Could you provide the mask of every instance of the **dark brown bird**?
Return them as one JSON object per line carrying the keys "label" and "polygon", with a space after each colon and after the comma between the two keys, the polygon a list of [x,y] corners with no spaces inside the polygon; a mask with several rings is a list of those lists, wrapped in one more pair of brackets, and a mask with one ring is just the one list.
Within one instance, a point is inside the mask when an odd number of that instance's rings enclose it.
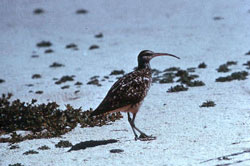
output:
{"label": "dark brown bird", "polygon": [[[127,112],[128,116],[128,120],[132,128],[133,132],[135,136],[135,140],[139,139],[142,140],[152,140],[156,138],[156,137],[149,136],[137,128],[134,123],[136,115],[149,89],[152,82],[152,72],[150,66],[150,60],[155,57],[160,56],[171,56],[179,59],[180,58],[172,54],[164,53],[155,53],[149,50],[145,50],[140,52],[138,56],[138,66],[135,71],[131,72],[127,74],[122,77],[116,82],[114,84],[108,92],[106,96],[98,107],[92,112],[91,117],[97,115],[102,114],[108,112],[108,113],[117,112]],[[136,134],[135,130],[139,132],[140,136]],[[133,117],[130,117],[130,113],[132,113]]]}

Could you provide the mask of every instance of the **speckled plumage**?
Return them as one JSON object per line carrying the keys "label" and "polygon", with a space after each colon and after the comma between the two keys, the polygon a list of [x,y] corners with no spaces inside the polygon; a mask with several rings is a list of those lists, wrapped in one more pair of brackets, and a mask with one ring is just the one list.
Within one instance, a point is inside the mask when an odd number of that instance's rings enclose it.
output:
{"label": "speckled plumage", "polygon": [[[144,68],[146,69],[138,69],[125,75],[118,80],[111,88],[108,92],[106,96],[99,106],[96,109],[92,115],[97,115],[108,112],[118,112],[116,111],[131,112],[135,113],[139,110],[132,111],[134,110],[131,108],[139,107],[147,93],[150,87],[152,80],[152,74],[150,69],[148,68]],[[124,110],[120,109],[118,108],[124,108]],[[125,107],[128,106],[130,107]],[[132,109],[131,111],[129,110]]]}

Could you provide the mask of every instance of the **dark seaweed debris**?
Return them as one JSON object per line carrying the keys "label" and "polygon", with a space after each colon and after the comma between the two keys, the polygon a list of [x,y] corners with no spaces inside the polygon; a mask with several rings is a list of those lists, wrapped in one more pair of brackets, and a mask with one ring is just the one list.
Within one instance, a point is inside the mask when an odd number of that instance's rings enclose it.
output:
{"label": "dark seaweed debris", "polygon": [[191,81],[186,84],[190,87],[204,86],[206,84],[202,81],[196,80],[195,81]]}
{"label": "dark seaweed debris", "polygon": [[35,92],[37,94],[42,94],[44,92],[40,90]]}
{"label": "dark seaweed debris", "polygon": [[71,87],[68,85],[64,85],[66,86],[62,86],[61,89],[69,89]]}
{"label": "dark seaweed debris", "polygon": [[56,144],[55,147],[58,148],[72,147],[72,143],[68,142],[70,141],[64,141],[62,140]]}
{"label": "dark seaweed debris", "polygon": [[84,9],[78,9],[76,12],[76,14],[84,14],[88,13],[88,11]]}
{"label": "dark seaweed debris", "polygon": [[164,72],[177,71],[181,70],[180,69],[179,67],[171,67],[166,69],[165,68]]}
{"label": "dark seaweed debris", "polygon": [[95,45],[91,45],[89,48],[89,50],[98,49],[99,47],[100,46],[93,44]]}
{"label": "dark seaweed debris", "polygon": [[25,166],[20,163],[17,163],[15,164],[10,164],[7,166]]}
{"label": "dark seaweed debris", "polygon": [[213,17],[213,20],[217,21],[220,20],[224,19],[224,18],[220,16],[217,16]]}
{"label": "dark seaweed debris", "polygon": [[198,66],[198,68],[206,68],[207,66],[204,62],[202,64],[201,62]]}
{"label": "dark seaweed debris", "polygon": [[38,150],[49,150],[50,148],[46,145],[44,145],[40,147],[39,146]]}
{"label": "dark seaweed debris", "polygon": [[47,49],[43,52],[47,54],[55,52],[51,49]]}
{"label": "dark seaweed debris", "polygon": [[69,44],[65,46],[67,47],[64,48],[69,49],[78,50],[78,48],[76,44],[72,43]]}
{"label": "dark seaweed debris", "polygon": [[103,36],[103,34],[101,33],[97,34],[96,33],[95,38],[102,38]]}
{"label": "dark seaweed debris", "polygon": [[214,107],[216,104],[212,101],[205,101],[207,102],[203,102],[201,106],[200,104],[200,107]]}
{"label": "dark seaweed debris", "polygon": [[250,55],[250,50],[246,53],[244,54],[246,55]]}
{"label": "dark seaweed debris", "polygon": [[197,75],[189,75],[189,73],[187,71],[183,70],[179,70],[176,74],[176,76],[180,77],[177,81],[177,82],[181,82],[183,84],[188,84],[186,85],[191,84],[191,81],[194,79],[200,77]]}
{"label": "dark seaweed debris", "polygon": [[38,152],[33,150],[30,150],[25,152],[24,151],[23,155],[36,154],[38,154]]}
{"label": "dark seaweed debris", "polygon": [[236,65],[238,63],[235,61],[228,61],[227,63],[220,65],[218,69],[216,70],[219,72],[229,72],[230,70],[228,67],[232,65]]}
{"label": "dark seaweed debris", "polygon": [[126,72],[123,70],[114,70],[109,74],[112,75],[122,75]]}
{"label": "dark seaweed debris", "polygon": [[35,9],[33,12],[33,13],[37,15],[44,13],[44,10],[40,8]]}
{"label": "dark seaweed debris", "polygon": [[217,70],[219,72],[229,72],[231,70],[229,69],[227,64],[223,64],[222,66],[221,64]]}
{"label": "dark seaweed debris", "polygon": [[40,56],[38,55],[33,55],[30,57],[34,58],[38,58]]}
{"label": "dark seaweed debris", "polygon": [[49,41],[42,41],[38,43],[37,42],[37,47],[48,47],[52,46],[52,43]]}
{"label": "dark seaweed debris", "polygon": [[89,85],[103,86],[99,83],[99,80],[95,78],[96,79],[92,79],[88,82],[86,83]]}
{"label": "dark seaweed debris", "polygon": [[6,80],[0,79],[0,83],[4,83],[5,81]]}
{"label": "dark seaweed debris", "polygon": [[[74,129],[79,123],[83,127],[87,127],[102,126],[119,119],[122,118],[121,113],[106,114],[93,117],[89,118],[90,113],[94,110],[91,109],[83,112],[81,108],[75,109],[71,106],[66,104],[66,110],[60,110],[58,105],[54,102],[51,102],[47,104],[37,104],[35,99],[30,103],[21,102],[19,99],[10,102],[11,94],[5,95],[4,93],[0,99],[0,129],[1,133],[9,134],[12,136],[9,138],[0,138],[0,142],[9,142],[14,143],[19,142],[25,140],[41,138],[46,138],[57,137],[66,133]],[[14,131],[18,130],[30,131],[33,133],[23,136],[19,135]]]}
{"label": "dark seaweed debris", "polygon": [[75,83],[76,86],[80,86],[84,83],[78,81],[78,82]]}
{"label": "dark seaweed debris", "polygon": [[33,74],[32,77],[32,79],[37,79],[41,78],[41,75],[39,74]]}
{"label": "dark seaweed debris", "polygon": [[216,79],[216,82],[226,82],[236,80],[243,80],[247,79],[248,73],[249,72],[243,71],[239,72],[235,72],[228,76],[224,77],[220,77]]}
{"label": "dark seaweed debris", "polygon": [[159,78],[159,82],[160,84],[169,83],[173,83],[174,81],[175,76],[174,75],[173,73],[166,73],[162,75],[162,78]]}
{"label": "dark seaweed debris", "polygon": [[110,153],[121,153],[125,151],[121,149],[120,149],[112,149],[111,148]]}
{"label": "dark seaweed debris", "polygon": [[59,84],[64,83],[68,81],[74,81],[74,77],[76,76],[72,75],[71,76],[65,75],[67,76],[63,76],[59,79],[61,80],[56,81],[55,84]]}
{"label": "dark seaweed debris", "polygon": [[55,68],[60,67],[64,67],[65,65],[55,62],[53,63],[48,67]]}
{"label": "dark seaweed debris", "polygon": [[233,65],[237,65],[237,61],[229,61],[225,64],[229,66]]}
{"label": "dark seaweed debris", "polygon": [[9,148],[12,149],[18,149],[21,148],[17,145],[13,145]]}
{"label": "dark seaweed debris", "polygon": [[242,65],[247,66],[247,69],[250,69],[250,61],[248,61]]}
{"label": "dark seaweed debris", "polygon": [[173,87],[170,88],[170,90],[169,88],[167,92],[175,92],[186,91],[189,89],[183,85],[177,85]]}

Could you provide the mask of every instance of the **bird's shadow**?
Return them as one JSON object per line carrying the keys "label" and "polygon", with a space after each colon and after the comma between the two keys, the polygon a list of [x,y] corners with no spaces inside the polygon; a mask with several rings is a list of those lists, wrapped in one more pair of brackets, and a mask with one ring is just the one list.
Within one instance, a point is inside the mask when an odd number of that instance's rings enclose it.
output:
{"label": "bird's shadow", "polygon": [[70,150],[68,150],[68,152],[80,150],[83,150],[87,148],[92,147],[103,145],[105,145],[118,142],[118,140],[114,139],[111,139],[107,140],[93,140],[81,142],[72,146]]}

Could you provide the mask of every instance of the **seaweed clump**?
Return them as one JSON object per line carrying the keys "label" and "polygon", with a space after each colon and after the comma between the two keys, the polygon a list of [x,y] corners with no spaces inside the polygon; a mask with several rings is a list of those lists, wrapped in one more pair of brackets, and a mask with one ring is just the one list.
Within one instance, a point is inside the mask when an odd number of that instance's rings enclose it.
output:
{"label": "seaweed clump", "polygon": [[246,55],[250,55],[250,50],[246,53],[244,54]]}
{"label": "seaweed clump", "polygon": [[85,9],[78,9],[76,12],[76,14],[87,14],[89,12]]}
{"label": "seaweed clump", "polygon": [[114,70],[109,74],[112,75],[122,75],[126,72],[123,70]]}
{"label": "seaweed clump", "polygon": [[38,150],[49,150],[50,148],[46,145],[44,145],[40,147],[39,146]]}
{"label": "seaweed clump", "polygon": [[103,86],[99,83],[98,77],[99,79],[99,76],[94,76],[92,77],[91,77],[89,82],[86,83],[89,85]]}
{"label": "seaweed clump", "polygon": [[98,45],[94,44],[90,46],[89,49],[90,50],[96,49],[100,48]]}
{"label": "seaweed clump", "polygon": [[64,67],[65,65],[55,62],[53,63],[48,67],[55,68],[60,67]]}
{"label": "seaweed clump", "polygon": [[55,84],[59,84],[64,83],[68,81],[74,81],[74,77],[76,76],[72,75],[71,76],[65,75],[67,76],[63,76],[59,79],[61,80],[56,81]]}
{"label": "seaweed clump", "polygon": [[201,62],[198,66],[198,68],[206,68],[207,66],[204,62],[202,64]]}
{"label": "seaweed clump", "polygon": [[38,8],[34,10],[33,13],[33,14],[37,14],[36,15],[44,13],[44,10],[42,8]]}
{"label": "seaweed clump", "polygon": [[223,64],[222,66],[221,64],[217,70],[219,72],[229,72],[231,70],[229,69],[227,64]]}
{"label": "seaweed clump", "polygon": [[48,47],[52,46],[52,43],[49,41],[42,41],[38,43],[37,42],[37,47]]}
{"label": "seaweed clump", "polygon": [[[100,115],[93,117],[89,118],[90,113],[94,111],[91,109],[83,112],[81,108],[75,109],[71,106],[66,104],[66,110],[60,110],[58,104],[54,102],[51,102],[47,104],[36,104],[36,100],[34,99],[29,103],[21,102],[18,98],[10,103],[11,94],[5,95],[4,93],[0,99],[0,129],[1,133],[6,134],[10,134],[10,137],[6,138],[0,138],[0,143],[5,142],[9,142],[14,143],[32,139],[57,137],[62,135],[72,130],[79,124],[83,127],[87,127],[102,126],[119,119],[123,117],[118,113]],[[21,135],[17,134],[17,130],[31,131],[26,135]]]}
{"label": "seaweed clump", "polygon": [[67,45],[66,46],[65,48],[67,49],[78,50],[78,48],[76,44],[72,43],[71,43]]}
{"label": "seaweed clump", "polygon": [[239,72],[235,72],[228,76],[224,77],[220,77],[216,79],[216,82],[227,82],[235,80],[243,80],[247,79],[248,73],[249,72],[243,71]]}
{"label": "seaweed clump", "polygon": [[64,141],[62,140],[58,142],[55,146],[57,148],[63,148],[68,147],[72,147],[72,143],[68,142],[70,141]]}
{"label": "seaweed clump", "polygon": [[38,154],[38,152],[34,150],[30,150],[25,152],[24,151],[23,155],[36,154]]}
{"label": "seaweed clump", "polygon": [[7,166],[25,166],[20,163],[16,163],[14,164],[10,164]]}
{"label": "seaweed clump", "polygon": [[200,107],[213,107],[217,104],[214,103],[214,101],[205,101],[207,102],[203,102],[201,106],[200,104]]}
{"label": "seaweed clump", "polygon": [[32,77],[32,79],[37,79],[41,78],[41,75],[39,74],[33,74]]}
{"label": "seaweed clump", "polygon": [[248,61],[242,65],[247,66],[247,69],[250,69],[250,61]]}
{"label": "seaweed clump", "polygon": [[0,79],[0,83],[4,83],[5,81],[6,80]]}
{"label": "seaweed clump", "polygon": [[230,70],[228,67],[232,65],[236,65],[238,63],[235,61],[229,61],[225,64],[220,65],[218,69],[216,70],[219,72],[229,72]]}
{"label": "seaweed clump", "polygon": [[173,92],[186,91],[189,89],[183,85],[177,85],[173,87],[170,88],[170,90],[169,88],[167,92]]}

